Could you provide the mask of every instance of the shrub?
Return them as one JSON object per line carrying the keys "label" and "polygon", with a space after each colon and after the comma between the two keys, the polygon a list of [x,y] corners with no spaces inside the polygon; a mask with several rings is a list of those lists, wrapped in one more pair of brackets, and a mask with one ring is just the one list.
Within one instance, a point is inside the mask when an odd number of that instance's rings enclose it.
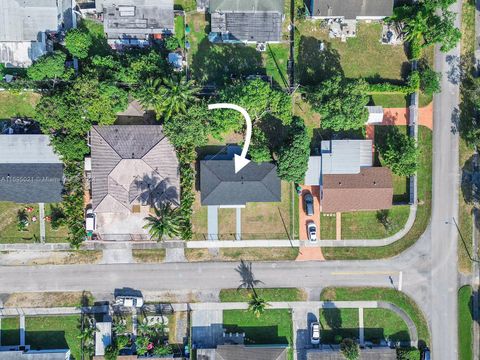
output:
{"label": "shrub", "polygon": [[79,59],[85,59],[88,55],[89,50],[93,42],[90,34],[86,32],[79,29],[72,29],[67,32],[65,39],[65,46],[72,56],[76,57]]}

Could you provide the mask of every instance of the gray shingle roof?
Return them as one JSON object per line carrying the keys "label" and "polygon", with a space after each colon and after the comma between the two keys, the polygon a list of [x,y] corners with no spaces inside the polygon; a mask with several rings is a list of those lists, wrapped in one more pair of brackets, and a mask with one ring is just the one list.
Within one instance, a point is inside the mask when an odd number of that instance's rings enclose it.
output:
{"label": "gray shingle roof", "polygon": [[281,40],[282,13],[276,12],[261,12],[251,13],[247,12],[231,13],[212,13],[211,20],[211,28],[212,32],[219,32],[223,33],[228,32],[230,36],[234,39],[242,41],[261,42],[277,42]]}
{"label": "gray shingle roof", "polygon": [[61,201],[62,197],[63,183],[63,164],[50,145],[50,141],[48,135],[0,135],[0,200],[21,203],[43,202],[47,203]]}
{"label": "gray shingle roof", "polygon": [[130,212],[133,204],[140,204],[147,205],[152,202],[156,204],[165,201],[179,204],[179,170],[175,150],[163,133],[161,126],[155,125],[120,125],[103,127],[94,126],[91,132],[92,184],[92,207],[97,212],[120,212],[119,206],[123,208],[123,212]]}
{"label": "gray shingle roof", "polygon": [[221,345],[214,349],[208,349],[206,351],[199,349],[200,354],[197,354],[197,359],[200,360],[275,360],[287,360],[287,351],[285,347],[247,347],[243,345]]}
{"label": "gray shingle roof", "polygon": [[66,355],[69,350],[50,350],[53,352],[39,352],[31,351],[33,352],[11,351],[0,351],[0,360],[66,360]]}
{"label": "gray shingle roof", "polygon": [[234,160],[202,160],[200,163],[200,178],[201,200],[202,205],[244,205],[248,202],[276,202],[281,201],[281,184],[276,172],[276,166],[270,163],[263,163],[259,164],[251,162],[235,175],[234,168]]}
{"label": "gray shingle roof", "polygon": [[210,0],[209,8],[211,13],[216,11],[223,12],[242,12],[265,11],[269,11],[283,13],[285,4],[284,0]]}
{"label": "gray shingle roof", "polygon": [[393,0],[312,0],[313,8],[311,8],[312,16],[329,17],[345,17],[345,19],[355,19],[358,17],[387,17],[392,15],[393,11]]}

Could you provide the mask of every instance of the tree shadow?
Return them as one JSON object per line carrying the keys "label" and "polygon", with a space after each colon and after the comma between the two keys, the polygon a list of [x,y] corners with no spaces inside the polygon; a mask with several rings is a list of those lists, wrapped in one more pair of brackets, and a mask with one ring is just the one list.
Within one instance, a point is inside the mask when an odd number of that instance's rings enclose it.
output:
{"label": "tree shadow", "polygon": [[241,278],[240,284],[237,289],[245,288],[246,289],[250,289],[254,290],[258,285],[263,284],[263,282],[255,278],[255,277],[252,270],[252,264],[251,262],[247,263],[243,260],[242,259],[240,263],[235,270],[240,276]]}
{"label": "tree shadow", "polygon": [[233,324],[222,324],[228,333],[245,333],[245,338],[244,340],[246,345],[266,345],[281,344],[288,345],[288,339],[284,336],[278,336],[278,325],[266,326],[244,326]]}
{"label": "tree shadow", "polygon": [[262,120],[258,121],[256,125],[264,132],[267,138],[269,143],[269,147],[271,151],[276,152],[285,142],[289,135],[290,127],[286,126],[278,119],[272,116],[266,115]]}
{"label": "tree shadow", "polygon": [[313,37],[300,36],[299,47],[296,70],[299,83],[303,85],[315,85],[335,75],[343,75],[343,71],[341,65],[339,53],[331,47],[331,44]]}
{"label": "tree shadow", "polygon": [[65,337],[65,331],[26,331],[26,344],[30,345],[30,348],[33,350],[61,349],[68,349],[68,344]]}
{"label": "tree shadow", "polygon": [[218,86],[222,86],[234,79],[250,75],[265,75],[261,53],[251,46],[236,44],[213,44],[205,37],[199,44],[197,53],[193,56],[192,60],[191,71],[193,76],[199,83],[206,84],[214,84]]}

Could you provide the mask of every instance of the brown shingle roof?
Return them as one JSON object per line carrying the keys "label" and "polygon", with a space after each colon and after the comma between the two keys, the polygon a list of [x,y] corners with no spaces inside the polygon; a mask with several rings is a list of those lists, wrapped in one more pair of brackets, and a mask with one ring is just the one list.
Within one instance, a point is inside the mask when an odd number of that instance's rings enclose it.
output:
{"label": "brown shingle roof", "polygon": [[391,172],[388,168],[378,167],[363,168],[359,174],[323,175],[323,188],[321,205],[322,207],[322,212],[343,212],[365,210],[372,210],[387,209],[392,206],[393,193],[392,176]]}

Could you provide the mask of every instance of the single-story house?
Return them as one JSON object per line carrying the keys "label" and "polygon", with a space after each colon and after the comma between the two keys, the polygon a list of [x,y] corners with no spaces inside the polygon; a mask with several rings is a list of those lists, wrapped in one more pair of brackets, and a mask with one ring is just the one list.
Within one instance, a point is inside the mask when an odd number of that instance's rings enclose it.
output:
{"label": "single-story house", "polygon": [[321,207],[322,211],[327,213],[387,209],[391,208],[392,204],[393,196],[392,175],[390,169],[382,167],[361,168],[360,174],[323,175],[323,183],[321,187]]}
{"label": "single-story house", "polygon": [[174,5],[173,0],[95,0],[97,13],[103,13],[104,30],[111,45],[124,45],[143,46],[149,44],[149,38],[174,33]]}
{"label": "single-story house", "polygon": [[26,346],[26,349],[22,350],[18,349],[18,346],[16,346],[11,349],[7,346],[0,346],[0,360],[70,360],[70,349],[60,349],[38,350],[30,350],[30,346]]}
{"label": "single-story house", "polygon": [[47,33],[55,33],[61,30],[67,30],[73,26],[73,19],[72,0],[0,0],[0,7],[1,11],[0,22],[0,63],[4,64],[8,67],[28,67],[37,59],[51,50],[53,50],[53,44],[47,40]]}
{"label": "single-story house", "polygon": [[54,151],[50,144],[49,135],[21,134],[14,134],[10,135],[0,135],[0,201],[10,201],[18,203],[47,203],[60,202],[62,199],[63,183],[64,179],[63,174],[63,164],[59,157]]}
{"label": "single-story house", "polygon": [[164,134],[161,125],[115,125],[113,126],[93,126],[90,136],[91,146],[92,208],[97,218],[97,233],[106,238],[111,234],[116,240],[122,235],[146,235],[147,230],[143,229],[144,219],[149,213],[151,207],[167,202],[178,206],[180,202],[180,185],[179,166],[175,150]]}
{"label": "single-story house", "polygon": [[[374,348],[370,348],[360,349],[359,355],[359,360],[397,360],[396,350],[385,347],[376,347]],[[323,349],[311,349],[307,350],[307,360],[344,360],[345,358],[341,351],[337,348],[333,349],[327,346],[323,346],[322,345]]]}
{"label": "single-story house", "polygon": [[257,163],[251,162],[237,173],[235,173],[234,160],[220,160],[213,159],[200,161],[200,179],[201,205],[208,206],[244,207],[247,202],[277,202],[281,201],[281,183],[276,170],[276,166],[271,163]]}
{"label": "single-story house", "polygon": [[284,0],[210,0],[209,7],[209,11],[211,15],[211,32],[209,36],[210,41],[216,43],[237,43],[241,42],[248,43],[265,43],[269,42],[273,43],[281,41],[282,23],[284,19]]}
{"label": "single-story house", "polygon": [[393,10],[394,0],[306,0],[308,5],[311,17],[315,19],[331,19],[354,20],[380,20],[390,16],[393,14]]}
{"label": "single-story house", "polygon": [[259,346],[231,345],[220,345],[215,349],[197,349],[197,360],[275,360],[287,360],[287,347]]}
{"label": "single-story house", "polygon": [[373,145],[372,140],[329,140],[321,142],[320,155],[310,157],[304,183],[307,185],[320,187],[320,203],[322,212],[339,212],[388,209],[392,206],[393,196],[393,181],[390,169],[381,167],[373,167]]}

